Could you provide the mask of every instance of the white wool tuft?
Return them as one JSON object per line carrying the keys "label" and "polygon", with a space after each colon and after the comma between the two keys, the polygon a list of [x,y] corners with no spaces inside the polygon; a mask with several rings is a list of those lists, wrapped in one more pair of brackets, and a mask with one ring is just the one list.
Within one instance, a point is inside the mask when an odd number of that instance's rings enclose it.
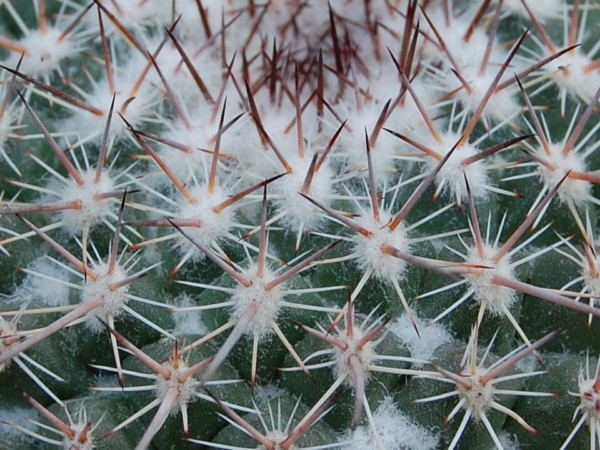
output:
{"label": "white wool tuft", "polygon": [[[412,422],[393,402],[392,397],[386,397],[374,412],[373,416],[378,435],[383,448],[387,450],[429,450],[438,446],[438,438],[422,427]],[[343,447],[352,450],[377,450],[376,444],[371,427],[367,425],[359,426],[355,431],[343,435],[339,442],[350,442],[349,446]]]}
{"label": "white wool tuft", "polygon": [[[517,436],[509,433],[505,431],[500,431],[498,435],[499,440],[505,450],[520,450],[521,447],[518,440]],[[490,450],[492,450],[496,448],[494,445]]]}
{"label": "white wool tuft", "polygon": [[89,431],[88,424],[81,421],[79,421],[71,425],[71,428],[75,433],[73,437],[65,436],[63,440],[63,450],[93,450],[97,448],[94,441],[93,437]]}
{"label": "white wool tuft", "polygon": [[[531,0],[526,0],[527,6],[538,22],[543,23],[549,19],[560,17],[560,14],[565,4],[565,0],[545,0],[541,1]],[[529,18],[529,16],[522,0],[504,0],[503,7],[505,11],[509,12]]]}
{"label": "white wool tuft", "polygon": [[162,366],[169,371],[170,375],[168,379],[161,377],[157,377],[157,381],[155,386],[157,399],[162,402],[168,393],[172,388],[176,388],[178,392],[176,400],[171,406],[170,415],[175,415],[190,402],[194,400],[197,393],[200,382],[191,376],[182,377],[182,375],[189,367],[184,360],[178,359],[176,366],[171,359]]}
{"label": "white wool tuft", "polygon": [[111,285],[119,283],[128,277],[126,272],[117,264],[111,274],[108,273],[109,266],[104,262],[93,268],[94,272],[99,276],[96,279],[88,278],[81,292],[81,303],[96,301],[99,297],[102,301],[100,305],[87,315],[86,326],[93,331],[98,332],[104,331],[104,327],[98,319],[99,318],[106,322],[110,323],[109,318],[115,318],[122,314],[123,306],[127,301],[127,293],[129,289],[129,284],[116,289],[112,289]]}
{"label": "white wool tuft", "polygon": [[[11,110],[9,108],[7,112],[0,117],[0,149],[3,149],[3,145],[8,141],[11,130],[13,123],[14,118]],[[5,96],[4,92],[0,89],[0,96]]]}
{"label": "white wool tuft", "polygon": [[550,78],[562,89],[564,89],[572,95],[577,97],[587,103],[591,101],[600,84],[600,71],[587,69],[593,62],[592,58],[577,48],[548,63],[543,69],[546,74],[545,76]]}
{"label": "white wool tuft", "polygon": [[[214,243],[227,234],[234,224],[234,217],[233,210],[236,206],[231,206],[215,213],[214,208],[229,198],[228,194],[219,186],[215,185],[213,193],[208,193],[208,187],[205,185],[191,189],[190,192],[198,201],[192,204],[185,202],[181,202],[180,210],[175,217],[180,219],[199,220],[202,224],[198,227],[186,227],[184,232],[196,242],[206,247],[211,247]],[[203,258],[204,254],[200,251],[184,236],[180,236],[177,243],[178,249],[183,253],[193,250],[193,258]]]}
{"label": "white wool tuft", "polygon": [[12,443],[14,439],[19,439],[23,441],[31,441],[31,438],[24,433],[7,424],[14,424],[25,428],[32,431],[37,432],[40,428],[32,422],[41,420],[38,412],[31,408],[14,407],[12,408],[0,409],[0,438],[5,437],[9,438]]}
{"label": "white wool tuft", "polygon": [[229,300],[235,304],[232,313],[232,319],[237,320],[251,313],[252,315],[245,334],[257,335],[260,341],[273,333],[273,322],[276,322],[282,307],[282,297],[281,286],[276,286],[270,290],[267,289],[267,284],[277,276],[266,267],[263,276],[260,277],[256,275],[257,267],[252,265],[244,274],[252,283],[248,288],[240,284]]}
{"label": "white wool tuft", "polygon": [[[496,76],[498,71],[497,67],[501,65],[503,61],[498,58],[496,62],[491,62],[484,74],[479,73],[479,67],[466,67],[464,76],[472,90],[471,94],[465,89],[461,89],[457,94],[464,108],[472,112],[476,111],[482,103],[485,96]],[[507,88],[493,92],[482,114],[484,118],[489,117],[499,121],[507,121],[514,117],[521,111],[521,107],[515,95],[515,89]],[[520,69],[517,67],[511,67],[511,75]],[[507,78],[506,74],[502,80]]]}
{"label": "white wool tuft", "polygon": [[[148,84],[142,84],[136,93],[132,91],[139,75],[144,70],[144,66],[127,65],[126,72],[118,71],[114,76],[115,93],[113,92],[106,78],[94,83],[93,87],[88,91],[82,92],[83,101],[92,107],[100,110],[101,114],[95,114],[86,110],[79,110],[66,120],[59,126],[63,129],[96,142],[100,142],[104,132],[113,96],[115,100],[109,136],[114,139],[129,137],[130,133],[125,122],[119,115],[120,114],[135,128],[139,128],[140,124],[155,114],[160,98],[156,90],[150,88]],[[135,58],[130,60],[135,63]]]}
{"label": "white wool tuft", "polygon": [[[201,311],[179,311],[175,309],[172,314],[175,325],[172,334],[176,336],[195,335],[206,335],[209,331],[202,320],[202,315]],[[177,302],[177,306],[184,308],[194,306],[197,304],[187,295],[181,295]]]}
{"label": "white wool tuft", "polygon": [[[571,151],[565,155],[562,153],[565,143],[561,143],[557,144],[549,143],[550,155],[546,155],[542,149],[538,149],[538,153],[548,160],[552,167],[541,164],[537,166],[537,173],[543,184],[550,190],[559,183],[563,177],[565,177],[569,171],[584,173],[588,172],[587,165],[585,161],[578,152]],[[587,202],[591,197],[591,192],[592,186],[590,182],[584,180],[580,180],[568,177],[558,189],[558,196],[561,202],[571,201],[576,205],[580,205]]]}
{"label": "white wool tuft", "polygon": [[[442,185],[442,190],[446,192],[457,200],[467,201],[468,196],[465,181],[465,175],[469,183],[471,189],[471,193],[474,198],[486,198],[487,192],[483,187],[490,184],[487,172],[488,170],[485,163],[481,160],[465,165],[464,161],[468,158],[475,156],[480,152],[473,145],[466,143],[461,147],[456,149],[448,159],[437,175],[435,182],[438,187]],[[459,140],[462,136],[452,132],[441,135],[442,143],[438,143],[431,138],[431,142],[427,146],[439,153],[442,157],[446,156]],[[426,164],[429,170],[433,170],[439,162],[436,158],[426,158]]]}
{"label": "white wool tuft", "polygon": [[[199,114],[193,116],[192,120],[193,124],[191,128],[187,128],[179,120],[175,121],[166,121],[165,125],[167,129],[166,138],[172,140],[180,145],[189,147],[191,152],[186,152],[165,145],[158,152],[159,156],[166,164],[173,173],[176,178],[182,181],[188,180],[192,174],[196,176],[201,175],[208,171],[212,162],[212,155],[199,149],[207,149],[211,150],[214,144],[210,142],[214,136],[216,127],[208,124],[208,118]],[[162,179],[165,185],[169,185],[170,181],[166,176]]]}
{"label": "white wool tuft", "polygon": [[[471,38],[466,42],[464,38],[470,26],[472,18],[476,11],[476,8],[470,8],[466,10],[458,16],[452,16],[447,22],[443,8],[439,7],[428,9],[428,15],[431,21],[444,40],[447,47],[453,56],[462,58],[459,63],[462,67],[469,66],[479,65],[481,56],[485,53],[488,37],[485,30],[481,27],[474,28]],[[432,42],[425,41],[423,56],[431,61],[435,64],[442,63],[446,63],[445,55],[439,46],[435,34],[428,24],[424,17],[421,22],[424,30],[428,35],[433,36]]]}
{"label": "white wool tuft", "polygon": [[[53,27],[49,27],[44,31],[32,29],[17,43],[26,49],[28,53],[24,56],[20,71],[34,77],[48,77],[56,70],[58,70],[63,59],[78,53],[75,42],[68,38],[64,39],[60,39],[63,31]],[[9,67],[16,67],[21,55],[14,51],[8,60],[5,64]]]}
{"label": "white wool tuft", "polygon": [[444,326],[439,323],[428,324],[423,320],[414,315],[414,319],[419,330],[420,335],[416,334],[414,327],[409,317],[404,313],[391,325],[390,330],[395,335],[405,344],[409,351],[412,358],[425,361],[430,361],[434,359],[437,349],[443,345],[452,341],[453,337]]}
{"label": "white wool tuft", "polygon": [[344,377],[344,384],[351,387],[355,386],[355,373],[352,367],[351,358],[355,356],[358,360],[366,382],[368,382],[370,375],[370,368],[376,359],[376,354],[373,347],[377,344],[369,341],[361,347],[359,347],[361,341],[365,336],[365,331],[360,327],[353,328],[353,334],[349,335],[347,330],[335,337],[345,344],[345,350],[334,345],[334,358],[335,362],[334,371],[334,378]]}
{"label": "white wool tuft", "polygon": [[77,184],[74,180],[68,179],[65,186],[62,190],[61,200],[67,202],[73,201],[80,203],[80,208],[76,209],[67,209],[60,213],[61,220],[63,220],[66,231],[73,234],[79,234],[85,225],[93,225],[101,221],[112,214],[115,203],[115,198],[102,198],[98,199],[97,196],[115,191],[116,189],[115,183],[105,170],[103,170],[99,181],[95,182],[95,169],[84,172],[80,175],[83,180],[83,185]]}
{"label": "white wool tuft", "polygon": [[[246,114],[237,122],[235,127],[228,131],[226,135],[230,143],[227,150],[230,153],[236,158],[240,172],[241,177],[246,181],[254,183],[276,175],[285,172],[280,162],[271,148],[264,146],[256,129],[256,126],[248,114]],[[267,131],[271,134],[274,127],[271,126]],[[275,145],[282,145],[278,141]]]}
{"label": "white wool tuft", "polygon": [[[17,330],[16,326],[13,321],[9,321],[0,316],[0,336],[12,336],[16,334]],[[4,339],[0,339],[0,354],[2,354],[9,350],[13,344],[8,342]],[[8,368],[12,360],[9,360],[0,364],[0,373],[1,373]]]}
{"label": "white wool tuft", "polygon": [[[275,182],[273,190],[277,212],[284,214],[281,220],[282,225],[295,232],[300,231],[300,225],[306,231],[311,231],[318,227],[323,220],[322,211],[310,202],[303,198],[299,193],[302,189],[313,158],[307,156],[303,159],[296,157],[288,159],[294,169],[292,173],[288,174]],[[308,196],[323,205],[330,206],[333,191],[332,187],[335,182],[334,174],[329,165],[325,162],[318,171],[314,173]]]}
{"label": "white wool tuft", "polygon": [[[166,2],[159,0],[121,0],[113,1],[101,0],[100,2],[113,14],[117,16],[122,24],[126,25],[129,29],[140,29],[146,26],[157,26],[161,27],[168,26],[172,19],[172,6],[170,2]],[[112,22],[105,17],[102,18],[106,29],[117,31]],[[90,16],[91,20],[97,20],[97,17]],[[178,6],[180,2],[177,2]]]}
{"label": "white wool tuft", "polygon": [[14,293],[11,297],[23,304],[34,303],[40,303],[44,306],[51,307],[65,305],[69,303],[69,290],[71,289],[62,282],[70,280],[68,272],[46,257],[41,257],[33,261],[28,265],[27,270],[41,274],[44,278],[33,273],[27,273],[25,279],[16,289]]}
{"label": "white wool tuft", "polygon": [[480,304],[486,300],[486,309],[494,315],[504,314],[504,307],[510,309],[518,297],[513,289],[494,283],[493,278],[498,275],[505,278],[514,279],[515,275],[508,256],[502,257],[498,262],[494,262],[493,258],[499,249],[484,244],[483,257],[478,256],[477,248],[473,247],[468,250],[466,264],[471,267],[482,267],[472,271],[465,276],[471,289],[474,291],[473,298]]}
{"label": "white wool tuft", "polygon": [[400,280],[405,275],[406,267],[406,261],[383,252],[382,247],[385,243],[402,252],[407,253],[410,251],[409,241],[407,235],[405,227],[402,223],[393,231],[387,226],[382,226],[388,223],[392,218],[386,211],[380,211],[380,219],[378,223],[372,216],[371,213],[366,211],[356,220],[359,225],[372,232],[371,236],[364,236],[358,233],[354,238],[354,251],[359,255],[356,260],[361,271],[366,271],[368,267],[372,267],[374,276],[379,280],[385,282],[389,282],[393,278]]}

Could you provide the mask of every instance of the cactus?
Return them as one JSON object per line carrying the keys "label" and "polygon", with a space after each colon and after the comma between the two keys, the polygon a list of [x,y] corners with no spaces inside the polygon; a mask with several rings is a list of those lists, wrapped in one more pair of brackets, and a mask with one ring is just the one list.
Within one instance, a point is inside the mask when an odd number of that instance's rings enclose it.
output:
{"label": "cactus", "polygon": [[0,0],[0,264],[0,448],[129,449],[259,448],[269,450],[345,448],[376,449],[600,448],[599,304],[600,264],[597,256],[600,68],[600,3],[596,0],[486,0],[449,2],[438,0],[227,1],[185,0]]}

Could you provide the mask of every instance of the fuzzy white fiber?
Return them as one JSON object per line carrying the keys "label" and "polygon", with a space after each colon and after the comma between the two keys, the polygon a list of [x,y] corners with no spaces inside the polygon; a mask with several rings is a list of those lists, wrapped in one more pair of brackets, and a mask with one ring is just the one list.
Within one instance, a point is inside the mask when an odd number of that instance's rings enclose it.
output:
{"label": "fuzzy white fiber", "polygon": [[392,324],[390,328],[391,332],[401,339],[408,349],[412,358],[427,361],[433,360],[438,348],[443,345],[452,341],[453,337],[444,326],[438,323],[433,323],[429,325],[424,321],[416,316],[414,316],[420,335],[417,335],[409,318],[406,314],[404,314]]}
{"label": "fuzzy white fiber", "polygon": [[12,427],[8,424],[15,424],[34,431],[38,431],[38,427],[32,423],[29,419],[36,420],[40,419],[39,414],[34,410],[30,408],[12,407],[14,408],[0,409],[0,440],[9,439],[20,438],[24,442],[32,440],[28,436],[15,428]]}
{"label": "fuzzy white fiber", "polygon": [[94,302],[101,298],[101,303],[93,311],[93,313],[86,315],[86,324],[89,329],[95,332],[105,331],[102,322],[98,318],[107,323],[121,315],[123,311],[123,307],[128,300],[127,293],[129,289],[129,283],[114,290],[111,285],[120,283],[127,278],[127,272],[117,263],[112,272],[109,272],[109,264],[101,263],[93,267],[94,272],[98,275],[96,279],[88,278],[81,290],[81,303]]}
{"label": "fuzzy white fiber", "polygon": [[68,272],[46,257],[41,257],[31,262],[27,268],[33,273],[28,273],[24,280],[16,289],[12,297],[20,303],[27,302],[31,304],[38,304],[44,307],[52,307],[65,305],[69,303],[69,292],[70,288],[62,283],[69,280]]}
{"label": "fuzzy white fiber", "polygon": [[[527,6],[536,19],[537,20],[543,23],[549,19],[560,17],[561,12],[565,6],[564,0],[552,0],[534,1],[530,0],[526,2]],[[525,17],[529,16],[522,0],[506,0],[503,4],[505,10],[511,13]]]}
{"label": "fuzzy white fiber", "polygon": [[[512,435],[507,432],[500,432],[498,435],[500,442],[505,450],[519,450],[521,447],[516,436]],[[492,450],[492,448],[489,449]]]}
{"label": "fuzzy white fiber", "polygon": [[394,231],[385,225],[394,218],[386,211],[380,211],[380,219],[376,220],[370,212],[364,212],[355,220],[360,226],[370,231],[371,235],[367,236],[357,233],[353,239],[354,243],[354,250],[357,254],[356,263],[361,271],[365,271],[372,267],[374,277],[383,282],[389,282],[393,279],[401,280],[406,272],[406,261],[388,254],[383,251],[385,244],[405,253],[410,253],[410,247],[405,226],[401,224]]}
{"label": "fuzzy white fiber", "polygon": [[[547,156],[542,148],[536,149],[536,154],[545,159],[551,164],[549,166],[539,165],[536,172],[540,180],[546,188],[551,189],[555,186],[571,171],[584,173],[589,172],[585,159],[586,155],[582,152],[571,151],[564,156],[563,152],[566,142],[562,142],[557,144],[549,142],[548,147],[551,153]],[[561,202],[565,203],[570,200],[577,205],[585,204],[591,197],[592,184],[588,181],[567,177],[558,190],[558,196]]]}
{"label": "fuzzy white fiber", "polygon": [[[175,322],[175,326],[172,333],[176,336],[193,335],[205,335],[209,331],[202,320],[200,311],[188,311],[178,312],[176,309],[173,313],[173,318]],[[188,295],[182,295],[177,303],[179,307],[188,307],[196,305]]]}
{"label": "fuzzy white fiber", "polygon": [[[424,428],[414,423],[401,411],[397,407],[393,402],[392,397],[386,397],[373,414],[376,428],[383,448],[387,450],[429,450],[437,447],[438,443],[438,439]],[[377,448],[371,427],[366,424],[357,428],[355,432],[351,434],[343,434],[341,442],[351,442],[349,446],[343,447],[349,450],[374,450]]]}

